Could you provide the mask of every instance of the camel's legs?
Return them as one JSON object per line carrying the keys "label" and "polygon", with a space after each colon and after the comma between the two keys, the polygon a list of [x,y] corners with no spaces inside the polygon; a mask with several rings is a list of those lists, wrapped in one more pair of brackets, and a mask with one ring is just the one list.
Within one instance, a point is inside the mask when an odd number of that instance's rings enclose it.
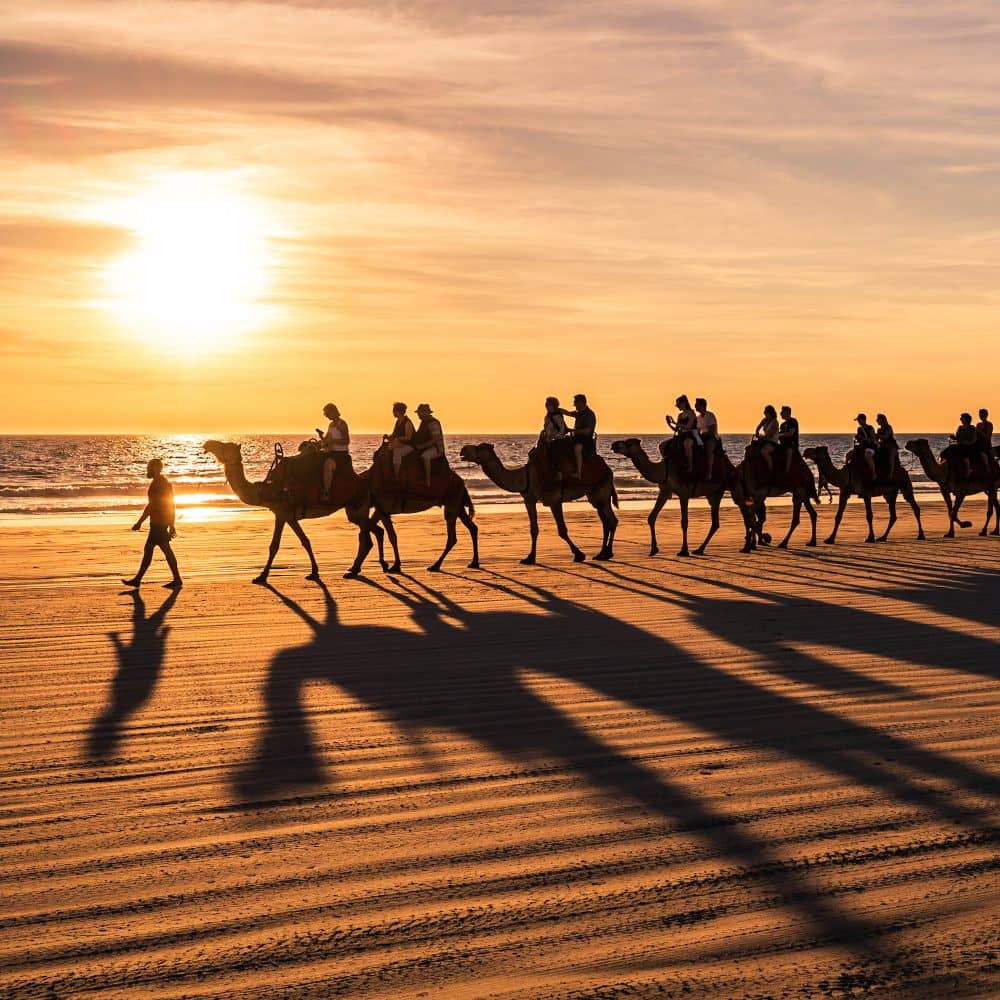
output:
{"label": "camel's legs", "polygon": [[522,565],[534,565],[536,561],[537,540],[539,535],[537,508],[537,501],[533,495],[525,494],[524,501],[529,520],[529,529],[531,541],[531,549],[528,555],[520,560]]}
{"label": "camel's legs", "polygon": [[951,522],[949,527],[951,532],[950,538],[954,536],[954,528],[956,523],[961,527],[968,527],[969,524],[960,520],[959,515],[960,508],[966,496],[956,494],[952,508]]}
{"label": "camel's legs", "polygon": [[687,538],[688,522],[688,507],[689,499],[686,493],[681,492],[678,497],[681,511],[680,523],[682,534],[682,545],[677,555],[684,557],[689,555]]}
{"label": "camel's legs", "polygon": [[611,506],[610,499],[605,499],[604,503],[600,506],[592,502],[601,519],[603,532],[602,548],[594,558],[601,561],[613,558],[613,542],[618,522]]}
{"label": "camel's legs", "polygon": [[817,543],[816,539],[818,518],[816,509],[813,506],[809,496],[803,497],[803,503],[805,507],[811,523],[811,535],[810,539],[806,544],[807,547],[815,547]]}
{"label": "camel's legs", "polygon": [[897,512],[896,512],[898,493],[897,491],[890,491],[885,496],[889,511],[889,520],[884,532],[878,537],[878,541],[883,542],[887,540],[892,528],[897,520]]}
{"label": "camel's legs", "polygon": [[989,531],[989,527],[996,501],[996,495],[986,490],[987,502],[987,506],[986,519],[980,533],[981,536],[986,536]]}
{"label": "camel's legs", "polygon": [[744,521],[745,535],[745,541],[741,553],[749,553],[756,549],[758,535],[760,531],[755,513],[752,507],[748,506],[744,503],[738,504],[741,515]]}
{"label": "camel's legs", "polygon": [[377,526],[377,517],[370,519],[366,510],[358,517],[353,517],[348,512],[348,520],[358,526],[358,548],[355,559],[350,568],[344,574],[345,579],[355,577],[359,575],[363,564],[373,546],[370,533],[375,532],[378,540],[379,556],[380,562],[385,566],[383,555],[383,530]]}
{"label": "camel's legs", "polygon": [[868,534],[865,540],[868,543],[875,543],[875,537],[873,523],[873,512],[871,498],[871,494],[864,493],[862,497],[865,505],[866,520],[868,525]]}
{"label": "camel's legs", "polygon": [[467,567],[471,568],[479,569],[478,534],[478,527],[475,523],[472,517],[468,514],[463,506],[459,508],[458,517],[469,532],[473,550],[473,557]]}
{"label": "camel's legs", "polygon": [[999,500],[997,494],[995,491],[992,495],[992,500],[995,517],[995,526],[992,535],[1000,535],[1000,498]]}
{"label": "camel's legs", "polygon": [[436,572],[440,571],[443,562],[447,555],[457,542],[457,533],[456,529],[457,515],[456,511],[446,510],[445,515],[447,530],[446,544],[441,554],[438,558],[428,569],[432,572]]}
{"label": "camel's legs", "polygon": [[952,501],[951,495],[949,491],[943,487],[939,487],[947,508],[949,519],[949,528],[943,537],[954,537],[954,525],[956,514],[956,509]]}
{"label": "camel's legs", "polygon": [[398,544],[398,537],[391,516],[383,512],[378,512],[376,518],[381,520],[383,524],[393,550],[394,561],[392,565],[388,567],[386,571],[390,573],[397,573],[401,572],[401,562]]}
{"label": "camel's legs", "polygon": [[554,503],[551,507],[552,515],[556,524],[559,536],[564,539],[570,548],[574,557],[574,561],[579,562],[585,561],[585,555],[575,544],[570,537],[566,526],[562,507],[562,503]]}
{"label": "camel's legs", "polygon": [[713,497],[709,497],[711,513],[711,522],[709,530],[703,542],[694,551],[694,555],[703,555],[709,542],[720,526],[720,521],[719,512],[722,499],[722,493],[720,492]]}
{"label": "camel's legs", "polygon": [[312,580],[319,580],[320,576],[318,566],[314,556],[310,541],[300,524],[296,520],[288,521],[289,526],[300,542],[307,553],[310,560],[311,570],[305,579]]}
{"label": "camel's legs", "polygon": [[904,497],[912,509],[918,525],[918,540],[925,540],[925,534],[922,526],[921,513],[920,508],[915,498],[914,493],[911,488],[910,492],[904,493]]}
{"label": "camel's legs", "polygon": [[265,565],[260,574],[254,578],[253,582],[259,584],[265,583],[279,548],[281,539],[285,524],[285,520],[275,515],[275,523],[269,549],[269,555]]}
{"label": "camel's legs", "polygon": [[657,518],[668,499],[668,495],[661,492],[658,496],[647,518],[647,522],[649,526],[651,542],[650,556],[654,556],[658,554],[659,550],[657,542],[655,526]]}
{"label": "camel's legs", "polygon": [[778,547],[783,549],[788,547],[789,540],[800,523],[801,517],[801,510],[803,499],[797,493],[793,497],[793,510],[791,522],[788,531],[786,535],[779,544]]}
{"label": "camel's legs", "polygon": [[833,528],[829,536],[824,540],[826,544],[834,544],[850,495],[847,490],[841,490],[839,496],[837,509]]}

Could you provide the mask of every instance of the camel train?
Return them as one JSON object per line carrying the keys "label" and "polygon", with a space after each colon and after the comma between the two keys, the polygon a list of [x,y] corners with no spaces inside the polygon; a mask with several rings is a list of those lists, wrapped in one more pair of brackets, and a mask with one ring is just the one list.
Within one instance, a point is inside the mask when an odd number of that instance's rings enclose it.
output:
{"label": "camel train", "polygon": [[[918,540],[926,537],[910,477],[898,460],[898,447],[882,414],[878,437],[859,414],[859,433],[844,465],[837,467],[824,445],[798,450],[798,425],[785,406],[780,426],[770,406],[739,464],[732,464],[714,433],[714,417],[700,398],[693,409],[679,396],[679,418],[667,418],[675,436],[661,443],[658,461],[649,457],[638,437],[612,442],[611,451],[630,460],[642,478],[660,489],[648,517],[651,557],[659,552],[655,522],[668,499],[677,497],[680,508],[681,556],[702,555],[718,529],[720,507],[727,493],[744,518],[744,554],[772,541],[765,528],[767,499],[790,495],[793,509],[789,527],[777,548],[787,548],[805,510],[810,522],[809,548],[817,545],[817,482],[808,462],[815,464],[822,484],[839,492],[834,524],[825,544],[834,544],[850,497],[863,500],[868,527],[867,542],[886,541],[896,521],[896,502],[901,494],[916,520]],[[274,460],[264,480],[252,482],[246,478],[240,445],[212,440],[203,445],[224,467],[227,482],[243,503],[271,510],[275,521],[267,559],[254,583],[266,583],[287,525],[305,549],[311,567],[307,579],[319,579],[319,567],[301,521],[328,516],[341,509],[359,533],[355,558],[344,577],[357,577],[373,548],[385,573],[403,571],[394,517],[441,507],[446,525],[445,547],[428,570],[438,572],[457,541],[457,522],[467,529],[473,550],[469,568],[479,567],[478,534],[472,501],[464,480],[447,465],[440,426],[425,403],[419,409],[421,429],[413,429],[402,403],[395,406],[396,426],[375,454],[371,468],[357,474],[350,459],[347,426],[329,403],[330,429],[287,457],[276,444]],[[587,558],[570,536],[563,513],[563,504],[586,497],[601,521],[603,538],[594,560],[613,559],[618,501],[612,469],[595,449],[593,429],[596,422],[581,395],[574,411],[562,410],[550,396],[543,433],[522,466],[506,467],[490,442],[462,446],[461,459],[477,466],[501,490],[522,496],[529,520],[530,550],[520,561],[527,566],[536,563],[539,503],[550,510],[557,530],[577,563]],[[936,459],[926,438],[907,441],[905,449],[915,455],[929,479],[938,485],[950,516],[947,537],[954,537],[956,526],[971,527],[958,516],[966,496],[986,494],[988,514],[979,535],[1000,535],[1000,448],[984,448],[960,439]],[[691,499],[707,500],[712,518],[701,544],[688,548],[688,510]],[[881,535],[875,535],[871,498],[882,497],[888,504],[889,521]],[[562,415],[575,416],[575,430],[567,431]],[[392,563],[385,558],[385,537],[392,547]]]}

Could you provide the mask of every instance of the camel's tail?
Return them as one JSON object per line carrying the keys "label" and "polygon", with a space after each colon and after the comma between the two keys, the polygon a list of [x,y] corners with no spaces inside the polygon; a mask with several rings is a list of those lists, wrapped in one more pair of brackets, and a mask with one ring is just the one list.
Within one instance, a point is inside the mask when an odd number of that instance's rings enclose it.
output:
{"label": "camel's tail", "polygon": [[475,511],[472,499],[466,486],[464,491],[463,504],[467,509],[470,517],[475,517]]}

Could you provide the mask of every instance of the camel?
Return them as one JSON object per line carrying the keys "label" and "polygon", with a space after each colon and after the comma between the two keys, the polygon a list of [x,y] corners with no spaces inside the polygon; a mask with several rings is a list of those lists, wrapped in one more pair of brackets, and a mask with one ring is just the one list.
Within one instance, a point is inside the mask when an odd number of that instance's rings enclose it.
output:
{"label": "camel", "polygon": [[971,479],[966,479],[955,472],[947,460],[939,461],[935,458],[927,439],[921,438],[908,441],[905,446],[920,462],[924,472],[932,482],[936,483],[947,505],[949,516],[949,528],[944,537],[954,537],[956,523],[963,528],[972,527],[972,522],[959,520],[959,511],[965,497],[979,493],[985,493],[988,499],[986,520],[979,534],[983,536],[988,535],[991,518],[996,511],[996,526],[991,534],[1000,536],[1000,504],[997,499],[998,477],[984,478],[978,475]]}
{"label": "camel", "polygon": [[534,462],[530,461],[523,466],[511,469],[503,465],[491,443],[481,443],[477,445],[465,445],[460,453],[463,460],[477,464],[494,483],[503,490],[522,495],[529,518],[532,550],[520,562],[525,565],[535,565],[538,533],[537,506],[539,502],[550,508],[559,536],[565,540],[571,550],[575,562],[584,562],[586,556],[570,538],[563,514],[563,503],[585,497],[597,511],[603,525],[603,537],[601,550],[593,557],[597,560],[613,559],[613,544],[618,521],[612,509],[618,502],[611,469],[598,483],[587,485],[578,480],[566,477],[561,481],[543,481]]}
{"label": "camel", "polygon": [[[274,514],[274,527],[267,561],[261,572],[252,580],[256,584],[265,584],[279,548],[284,529],[287,524],[299,540],[309,557],[311,570],[305,579],[320,580],[320,574],[310,541],[299,523],[300,519],[310,519],[328,516],[343,508],[349,521],[358,526],[358,549],[354,562],[345,576],[356,576],[373,545],[371,535],[375,534],[378,543],[379,559],[384,569],[388,567],[384,559],[382,529],[373,524],[369,516],[371,505],[367,480],[364,476],[355,476],[357,490],[351,490],[348,483],[341,484],[334,499],[341,502],[303,504],[300,500],[288,497],[283,491],[270,489],[267,482],[249,482],[245,474],[240,444],[208,440],[202,447],[223,465],[227,482],[241,501],[249,505],[267,508]],[[309,462],[309,456],[303,455],[283,460],[294,469],[296,464]]]}
{"label": "camel", "polygon": [[719,507],[735,470],[728,458],[720,448],[715,460],[717,474],[712,480],[694,479],[688,474],[684,457],[668,445],[663,451],[664,459],[660,462],[651,461],[637,437],[614,442],[611,447],[614,453],[628,457],[646,481],[660,486],[660,492],[647,519],[650,530],[651,544],[650,555],[655,556],[659,551],[655,530],[655,522],[665,503],[676,494],[681,508],[682,546],[677,556],[688,557],[688,506],[691,498],[705,497],[708,501],[711,509],[711,525],[703,543],[693,550],[693,555],[702,555],[719,526]]}
{"label": "camel", "polygon": [[[767,542],[771,539],[763,530],[766,514],[766,499],[791,493],[793,500],[793,512],[788,532],[777,547],[786,548],[801,519],[801,509],[804,504],[811,521],[811,536],[806,546],[816,547],[817,517],[812,501],[819,501],[814,477],[801,455],[794,455],[789,473],[778,476],[769,471],[752,442],[743,461],[737,466],[733,477],[732,496],[743,514],[746,531],[745,543],[741,551],[747,553],[755,549],[759,540]],[[778,456],[775,463],[782,463],[785,458]]]}
{"label": "camel", "polygon": [[402,572],[396,532],[392,519],[395,515],[421,512],[442,505],[447,529],[447,537],[444,549],[436,561],[427,569],[432,572],[439,572],[445,558],[457,542],[456,522],[460,520],[469,532],[474,554],[468,568],[479,569],[478,528],[474,521],[474,507],[464,480],[449,468],[434,473],[430,489],[424,486],[422,466],[414,455],[403,466],[400,473],[403,484],[402,488],[391,470],[391,457],[387,451],[379,449],[374,458],[375,464],[367,473],[373,510],[372,524],[383,523],[394,553],[394,563],[385,570],[393,574]]}
{"label": "camel", "polygon": [[[867,543],[886,541],[897,519],[896,502],[900,492],[913,511],[918,525],[918,540],[925,540],[925,535],[922,526],[920,509],[907,471],[896,460],[892,477],[888,480],[866,481],[855,466],[849,462],[839,469],[834,465],[827,447],[822,445],[805,449],[803,456],[816,464],[821,478],[839,488],[838,508],[832,533],[824,540],[825,544],[834,544],[848,500],[853,495],[860,496],[864,501],[868,526]],[[876,538],[873,527],[873,515],[871,502],[872,496],[882,496],[889,506],[889,520],[884,532]]]}

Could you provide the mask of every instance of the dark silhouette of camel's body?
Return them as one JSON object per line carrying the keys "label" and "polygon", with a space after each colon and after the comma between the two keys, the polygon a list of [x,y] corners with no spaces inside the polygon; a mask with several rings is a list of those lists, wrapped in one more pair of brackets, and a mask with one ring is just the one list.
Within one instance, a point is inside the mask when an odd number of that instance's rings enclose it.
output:
{"label": "dark silhouette of camel's body", "polygon": [[784,456],[779,454],[774,460],[774,468],[769,469],[759,453],[759,442],[751,442],[744,459],[736,468],[732,483],[732,496],[743,514],[745,526],[745,542],[742,551],[749,552],[756,548],[759,539],[770,540],[763,529],[766,519],[766,502],[768,498],[791,494],[793,502],[792,518],[786,535],[777,547],[786,548],[801,519],[801,507],[805,507],[811,523],[811,536],[806,545],[813,548],[816,544],[817,514],[811,502],[819,500],[813,475],[800,454],[793,453],[788,473],[784,471]]}
{"label": "dark silhouette of camel's body", "polygon": [[[382,529],[371,523],[369,513],[372,505],[366,475],[357,476],[351,473],[335,482],[340,502],[303,504],[301,499],[283,494],[273,495],[265,482],[251,482],[246,478],[240,444],[209,440],[204,443],[204,450],[214,456],[224,467],[227,482],[239,498],[248,505],[264,507],[274,514],[274,524],[268,558],[262,570],[253,582],[262,584],[266,582],[279,548],[285,526],[289,526],[307,553],[310,563],[310,572],[306,579],[319,580],[320,574],[310,541],[299,523],[299,520],[326,517],[343,508],[349,521],[358,527],[358,551],[347,576],[358,575],[365,558],[373,546],[371,535],[375,533],[382,567],[388,568],[384,558]],[[297,457],[286,460],[291,464],[301,460]]]}
{"label": "dark silhouette of camel's body", "polygon": [[996,524],[992,534],[1000,536],[1000,503],[997,496],[1000,480],[996,475],[975,474],[969,479],[948,460],[939,461],[935,458],[927,440],[922,438],[908,441],[904,447],[916,456],[929,479],[937,485],[946,504],[949,514],[949,528],[945,537],[954,537],[955,523],[964,528],[971,527],[971,522],[959,520],[959,511],[966,496],[985,493],[988,501],[986,519],[979,534],[984,536],[988,533],[991,519],[996,513]]}
{"label": "dark silhouette of camel's body", "polygon": [[593,557],[598,560],[613,559],[613,546],[618,520],[612,508],[618,504],[612,472],[601,459],[605,471],[595,481],[589,484],[568,476],[558,481],[540,474],[538,463],[529,460],[524,466],[512,469],[503,465],[492,444],[481,443],[477,445],[466,445],[461,450],[462,459],[479,465],[490,479],[503,490],[522,495],[528,515],[531,545],[530,553],[520,561],[525,565],[533,565],[536,561],[538,530],[537,506],[539,502],[550,508],[560,537],[568,544],[576,562],[585,561],[585,555],[571,539],[564,519],[563,504],[585,497],[597,512],[602,524],[603,534],[601,550]]}
{"label": "dark silhouette of camel's body", "polygon": [[726,491],[731,486],[735,468],[721,447],[716,454],[712,479],[698,478],[687,472],[687,467],[679,441],[666,442],[663,460],[656,463],[649,458],[637,437],[613,442],[612,449],[615,453],[628,457],[642,476],[648,481],[660,486],[660,492],[647,519],[650,530],[651,542],[650,556],[654,556],[659,552],[655,530],[655,523],[662,508],[671,496],[677,496],[681,507],[682,546],[677,555],[688,556],[688,505],[692,498],[707,498],[711,512],[711,524],[705,539],[693,552],[701,556],[720,525],[719,508]]}
{"label": "dark silhouette of camel's body", "polygon": [[[805,449],[803,456],[817,465],[821,480],[825,480],[838,487],[839,497],[833,530],[825,540],[826,544],[834,544],[849,498],[853,495],[860,496],[864,501],[868,526],[867,542],[886,541],[897,519],[896,506],[900,492],[913,511],[918,527],[918,540],[925,539],[920,511],[908,473],[897,460],[890,479],[872,481],[864,475],[864,470],[855,462],[849,462],[839,469],[834,465],[826,445]],[[873,496],[883,496],[889,507],[889,520],[883,534],[876,539],[873,526],[873,514],[871,502]]]}

